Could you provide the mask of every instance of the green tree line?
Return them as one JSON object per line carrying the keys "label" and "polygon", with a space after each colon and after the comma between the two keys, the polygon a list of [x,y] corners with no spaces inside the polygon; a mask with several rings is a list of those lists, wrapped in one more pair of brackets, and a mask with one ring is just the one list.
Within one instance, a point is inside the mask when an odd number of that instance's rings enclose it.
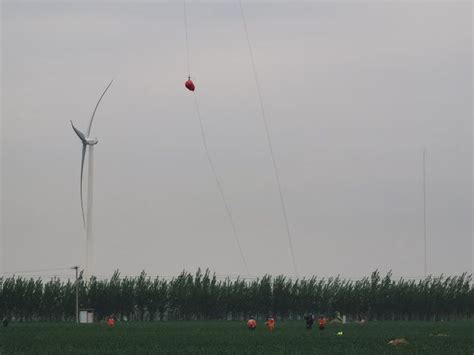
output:
{"label": "green tree line", "polygon": [[[393,279],[391,272],[382,277],[377,270],[370,276],[357,281],[334,278],[321,278],[313,277],[294,280],[283,276],[272,277],[268,275],[254,280],[236,279],[219,279],[208,270],[199,270],[194,274],[184,271],[178,276],[169,280],[159,277],[151,278],[143,271],[139,277],[122,277],[117,270],[109,280],[98,280],[95,276],[87,280],[80,277],[78,283],[80,308],[93,308],[98,320],[114,313],[119,319],[142,320],[245,319],[251,316],[263,318],[271,314],[280,319],[297,319],[307,312],[332,316],[337,311],[351,319],[388,320],[438,320],[467,319],[472,317],[474,306],[474,289],[471,275],[428,277],[422,280]],[[0,278],[0,318],[6,317],[20,321],[55,321],[60,320],[71,321],[75,320],[75,280],[63,280],[56,278],[46,280],[14,276]]]}

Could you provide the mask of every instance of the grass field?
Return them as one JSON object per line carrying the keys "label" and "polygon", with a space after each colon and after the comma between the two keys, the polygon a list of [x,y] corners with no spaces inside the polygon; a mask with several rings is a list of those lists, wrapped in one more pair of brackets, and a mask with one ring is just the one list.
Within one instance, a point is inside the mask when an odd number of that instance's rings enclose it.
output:
{"label": "grass field", "polygon": [[[78,325],[67,323],[13,323],[7,328],[0,328],[0,354],[106,354],[171,353],[215,354],[230,353],[355,354],[411,353],[436,354],[473,354],[474,349],[473,330],[474,322],[371,322],[362,326],[356,324],[330,325],[323,332],[316,329],[306,331],[303,322],[291,321],[277,322],[277,327],[272,334],[265,327],[261,320],[254,332],[247,330],[244,322],[226,321],[183,321],[179,322],[150,322],[118,323],[114,329],[102,324]],[[404,346],[396,347],[386,344],[390,339],[403,337],[410,343]],[[344,331],[342,336],[335,335],[338,330]],[[441,337],[436,334],[446,334]]]}

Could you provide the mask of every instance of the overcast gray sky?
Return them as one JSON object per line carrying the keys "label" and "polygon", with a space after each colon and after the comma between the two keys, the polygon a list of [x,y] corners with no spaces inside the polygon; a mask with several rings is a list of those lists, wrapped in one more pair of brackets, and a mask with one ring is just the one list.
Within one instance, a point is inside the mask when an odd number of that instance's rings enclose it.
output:
{"label": "overcast gray sky", "polygon": [[[423,275],[423,227],[422,150],[427,149],[428,272],[454,274],[472,270],[472,2],[255,2],[243,1],[290,225],[300,274],[363,276],[374,270],[412,277]],[[34,2],[2,1],[2,220],[1,268],[4,272],[66,267],[80,262],[85,248],[79,197],[80,143],[68,124],[71,119],[84,130],[97,98],[110,79],[116,79],[96,115],[92,134],[100,139],[95,151],[95,204],[96,274],[108,275],[117,267],[125,274],[138,274],[143,268],[151,274],[169,275],[206,266],[220,274],[242,274],[244,270],[203,147],[192,96],[183,86],[187,74],[182,2]],[[279,199],[262,120],[244,31],[237,0],[192,3],[188,5],[189,41],[193,76],[210,149],[235,221],[251,274],[293,274]]]}

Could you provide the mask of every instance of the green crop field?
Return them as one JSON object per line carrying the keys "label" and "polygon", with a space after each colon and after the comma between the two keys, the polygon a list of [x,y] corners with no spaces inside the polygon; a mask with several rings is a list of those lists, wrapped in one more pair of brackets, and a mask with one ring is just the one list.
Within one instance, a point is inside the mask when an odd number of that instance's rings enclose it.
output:
{"label": "green crop field", "polygon": [[[170,353],[189,353],[214,354],[231,353],[358,354],[411,353],[436,354],[472,354],[474,350],[473,330],[474,322],[464,321],[442,322],[370,322],[364,325],[352,324],[338,325],[330,324],[323,332],[316,329],[307,332],[303,322],[293,321],[277,322],[277,327],[271,334],[265,327],[263,321],[259,321],[256,331],[248,331],[244,322],[230,321],[172,321],[168,322],[146,322],[118,323],[113,329],[104,324],[78,325],[67,323],[13,323],[0,331],[0,354],[105,354]],[[407,345],[396,347],[387,344],[389,340],[402,337],[408,341]],[[342,336],[337,335],[337,331],[344,331]]]}

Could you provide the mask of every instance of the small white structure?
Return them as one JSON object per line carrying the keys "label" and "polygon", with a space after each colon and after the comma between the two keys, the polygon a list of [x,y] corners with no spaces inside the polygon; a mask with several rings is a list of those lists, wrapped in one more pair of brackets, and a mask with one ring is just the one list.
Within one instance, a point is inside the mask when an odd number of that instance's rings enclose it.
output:
{"label": "small white structure", "polygon": [[94,310],[92,309],[81,309],[79,312],[79,322],[82,323],[93,323],[94,321]]}

